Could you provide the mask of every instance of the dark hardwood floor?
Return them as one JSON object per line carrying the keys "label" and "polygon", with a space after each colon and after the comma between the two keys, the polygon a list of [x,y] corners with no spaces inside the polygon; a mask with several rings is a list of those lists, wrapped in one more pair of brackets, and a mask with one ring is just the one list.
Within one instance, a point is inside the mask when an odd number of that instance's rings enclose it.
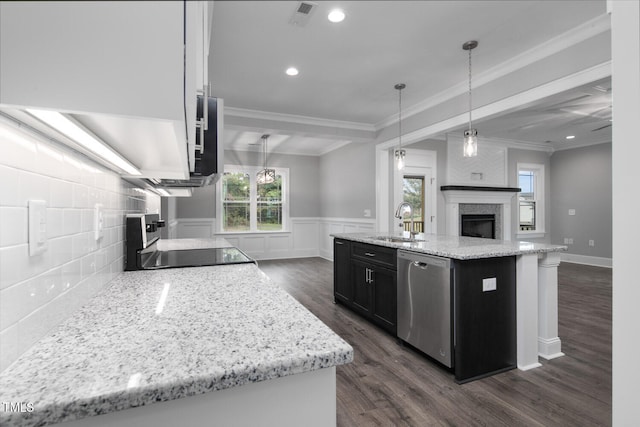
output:
{"label": "dark hardwood floor", "polygon": [[612,286],[611,269],[564,263],[559,266],[559,334],[565,356],[548,361],[541,359],[542,367],[524,372],[517,369],[462,385],[455,384],[452,374],[410,348],[399,345],[394,337],[369,323],[342,306],[333,303],[333,263],[320,258],[260,261],[260,268],[344,339],[354,347],[354,363],[337,367],[337,426],[423,426],[442,425],[465,426],[584,426],[611,425],[612,368],[611,345],[611,316]]}

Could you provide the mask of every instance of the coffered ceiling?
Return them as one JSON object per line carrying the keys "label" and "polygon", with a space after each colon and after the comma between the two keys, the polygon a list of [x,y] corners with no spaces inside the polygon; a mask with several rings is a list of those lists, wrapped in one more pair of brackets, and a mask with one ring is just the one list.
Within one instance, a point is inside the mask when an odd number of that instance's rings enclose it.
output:
{"label": "coffered ceiling", "polygon": [[[316,1],[305,22],[296,19],[297,1],[225,1],[215,1],[209,69],[214,95],[224,98],[229,114],[238,116],[268,114],[297,123],[308,121],[340,123],[340,127],[377,130],[393,122],[398,110],[396,82],[407,83],[403,95],[403,109],[408,111],[442,92],[465,83],[468,77],[467,54],[460,47],[466,41],[476,38],[481,44],[473,52],[473,74],[480,74],[518,55],[605,13],[606,1]],[[559,94],[478,123],[479,132],[484,136],[536,143],[564,143],[567,134],[587,143],[610,141],[611,96],[608,78]],[[269,150],[298,154],[320,155],[352,141],[342,134],[328,135],[311,132],[300,126],[278,129],[272,125],[244,127],[236,119],[226,130],[225,147],[239,150],[254,150],[263,132],[271,134]],[[330,23],[326,16],[334,6],[344,10],[347,18],[341,23]],[[293,78],[284,73],[289,66],[296,66],[300,73]]]}

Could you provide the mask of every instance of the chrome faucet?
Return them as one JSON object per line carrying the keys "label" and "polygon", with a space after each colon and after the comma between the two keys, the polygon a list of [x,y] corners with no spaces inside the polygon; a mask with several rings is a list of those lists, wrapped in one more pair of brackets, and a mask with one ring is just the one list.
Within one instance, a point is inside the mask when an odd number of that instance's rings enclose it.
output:
{"label": "chrome faucet", "polygon": [[418,233],[415,231],[414,222],[411,205],[407,202],[402,202],[397,208],[395,213],[395,217],[399,219],[403,219],[404,212],[408,212],[410,216],[410,227],[409,231],[411,238],[415,238]]}

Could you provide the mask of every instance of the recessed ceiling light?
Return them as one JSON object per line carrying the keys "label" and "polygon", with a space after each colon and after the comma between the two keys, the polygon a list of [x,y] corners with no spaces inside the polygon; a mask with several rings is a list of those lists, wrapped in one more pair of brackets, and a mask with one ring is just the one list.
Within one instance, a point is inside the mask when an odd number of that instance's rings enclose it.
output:
{"label": "recessed ceiling light", "polygon": [[299,72],[297,68],[293,67],[289,67],[286,71],[286,74],[290,76],[295,76],[299,74]]}
{"label": "recessed ceiling light", "polygon": [[345,18],[345,14],[342,10],[338,9],[334,9],[328,14],[328,18],[330,22],[337,23],[342,22]]}
{"label": "recessed ceiling light", "polygon": [[573,139],[576,137],[573,135],[568,135],[570,136],[566,136],[566,139],[571,140],[569,139]]}

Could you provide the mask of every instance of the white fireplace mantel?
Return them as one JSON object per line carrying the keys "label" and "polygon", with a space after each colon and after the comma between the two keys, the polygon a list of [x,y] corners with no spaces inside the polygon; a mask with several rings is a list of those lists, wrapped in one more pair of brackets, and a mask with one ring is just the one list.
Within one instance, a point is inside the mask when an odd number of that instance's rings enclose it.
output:
{"label": "white fireplace mantel", "polygon": [[441,189],[445,199],[445,213],[446,235],[460,236],[460,219],[459,204],[492,204],[501,205],[502,209],[501,220],[502,234],[502,240],[511,240],[511,227],[512,205],[514,197],[520,190],[519,188],[504,187],[484,187],[462,186],[442,186]]}

